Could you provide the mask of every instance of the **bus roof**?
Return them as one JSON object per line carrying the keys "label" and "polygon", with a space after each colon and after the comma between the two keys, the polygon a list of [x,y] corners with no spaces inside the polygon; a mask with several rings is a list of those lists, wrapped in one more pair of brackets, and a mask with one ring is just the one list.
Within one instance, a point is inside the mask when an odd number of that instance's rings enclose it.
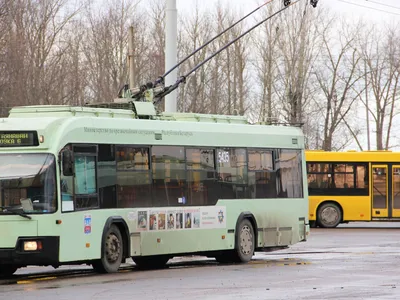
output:
{"label": "bus roof", "polygon": [[[33,149],[44,148],[53,148],[55,152],[68,143],[98,143],[153,145],[207,146],[220,147],[257,147],[304,148],[304,137],[301,129],[297,127],[277,125],[257,125],[249,124],[244,116],[230,116],[184,113],[167,113],[157,114],[147,105],[139,105],[133,110],[112,108],[44,105],[42,106],[34,106],[16,107],[11,110],[8,118],[0,119],[0,131],[15,131],[34,130],[44,137],[44,142]],[[16,148],[7,146],[8,151]]]}
{"label": "bus roof", "polygon": [[127,109],[130,107],[126,105],[126,109],[122,109],[122,107],[108,108],[100,106],[96,107],[57,105],[47,105],[29,106],[15,107],[10,110],[9,118],[27,118],[48,117],[49,115],[57,117],[101,117],[121,119],[127,118],[132,119],[149,119],[149,118],[161,120],[180,121],[208,122],[221,123],[248,124],[246,117],[241,116],[201,114],[189,113],[168,113],[156,114],[154,107],[151,103],[139,102],[135,104],[134,109]]}
{"label": "bus roof", "polygon": [[393,152],[389,150],[356,151],[353,150],[337,152],[332,151],[314,150],[306,150],[306,161],[311,162],[393,162],[400,161],[400,152]]}

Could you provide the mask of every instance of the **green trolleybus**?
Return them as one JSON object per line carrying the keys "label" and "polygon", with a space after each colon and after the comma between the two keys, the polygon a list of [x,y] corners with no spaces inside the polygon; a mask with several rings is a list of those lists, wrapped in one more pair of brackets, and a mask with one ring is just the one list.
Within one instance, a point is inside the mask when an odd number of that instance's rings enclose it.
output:
{"label": "green trolleybus", "polygon": [[241,116],[221,116],[179,113],[156,113],[153,104],[148,102],[112,103],[108,107],[35,106],[11,108],[9,117],[0,119],[0,274],[8,277],[19,268],[31,265],[47,265],[55,267],[67,264],[90,264],[97,272],[115,272],[127,258],[132,258],[137,266],[145,268],[163,266],[174,256],[197,254],[215,258],[220,262],[248,262],[256,251],[276,250],[306,240],[309,232],[307,182],[303,133],[297,127],[250,124]]}

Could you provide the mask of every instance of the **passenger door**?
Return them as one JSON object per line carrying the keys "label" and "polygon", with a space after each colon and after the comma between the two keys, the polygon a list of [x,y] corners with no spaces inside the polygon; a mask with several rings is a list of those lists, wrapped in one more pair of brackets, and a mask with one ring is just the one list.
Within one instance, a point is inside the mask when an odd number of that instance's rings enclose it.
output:
{"label": "passenger door", "polygon": [[[60,261],[76,261],[97,258],[101,257],[100,256],[102,230],[104,225],[104,219],[99,216],[100,212],[97,208],[99,207],[98,198],[97,173],[97,145],[88,145],[77,144],[72,145],[73,155],[73,175],[69,181],[73,192],[71,196],[74,200],[62,214],[62,231],[60,239]],[[71,202],[68,198],[68,202]]]}
{"label": "passenger door", "polygon": [[392,217],[396,218],[400,218],[400,165],[393,165],[392,168],[392,186],[391,184],[392,190],[391,196],[392,202]]}
{"label": "passenger door", "polygon": [[382,165],[384,164],[376,165],[372,164],[372,218],[388,218],[388,195],[389,197],[388,189],[389,185],[388,184],[388,165]]}

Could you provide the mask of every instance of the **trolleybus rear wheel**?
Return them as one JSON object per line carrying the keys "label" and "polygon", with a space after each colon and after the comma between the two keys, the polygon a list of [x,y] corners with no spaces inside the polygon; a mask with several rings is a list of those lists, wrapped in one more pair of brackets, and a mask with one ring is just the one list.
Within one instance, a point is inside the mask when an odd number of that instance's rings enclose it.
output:
{"label": "trolleybus rear wheel", "polygon": [[216,261],[220,263],[230,263],[234,262],[241,263],[245,263],[249,262],[254,254],[255,248],[255,242],[254,231],[253,227],[251,223],[248,219],[243,219],[240,223],[237,230],[235,238],[235,250],[223,251],[216,255],[215,256]]}
{"label": "trolleybus rear wheel", "polygon": [[121,264],[123,257],[123,240],[120,231],[116,225],[111,225],[106,234],[105,238],[102,242],[102,248],[101,259],[93,263],[93,267],[97,272],[104,273],[112,273],[117,272]]}
{"label": "trolleybus rear wheel", "polygon": [[318,209],[317,218],[318,225],[321,227],[328,228],[332,228],[337,227],[340,223],[342,219],[342,213],[339,207],[339,206],[334,203],[325,203]]}
{"label": "trolleybus rear wheel", "polygon": [[16,266],[12,265],[1,265],[0,268],[0,277],[8,277],[14,274],[18,268]]}

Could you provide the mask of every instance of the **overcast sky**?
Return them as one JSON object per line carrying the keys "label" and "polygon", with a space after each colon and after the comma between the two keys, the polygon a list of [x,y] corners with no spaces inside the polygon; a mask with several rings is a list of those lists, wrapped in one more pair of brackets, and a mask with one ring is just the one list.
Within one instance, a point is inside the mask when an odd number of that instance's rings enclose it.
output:
{"label": "overcast sky", "polygon": [[[351,19],[361,17],[369,21],[376,23],[383,23],[383,21],[400,21],[400,0],[319,0],[318,7],[329,7],[333,12]],[[250,12],[258,6],[258,4],[265,3],[267,0],[224,0],[177,0],[178,13],[182,14],[193,9],[197,3],[202,8],[206,7],[210,8],[217,2],[227,3],[238,8],[243,11],[243,14]],[[305,2],[310,0],[301,0]],[[276,1],[283,1],[281,0],[273,0]]]}

